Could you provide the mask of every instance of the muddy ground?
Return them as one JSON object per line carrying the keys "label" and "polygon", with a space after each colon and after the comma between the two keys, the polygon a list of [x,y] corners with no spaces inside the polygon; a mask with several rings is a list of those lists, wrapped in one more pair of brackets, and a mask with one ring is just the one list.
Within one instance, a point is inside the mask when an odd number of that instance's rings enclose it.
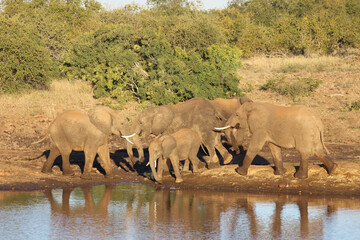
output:
{"label": "muddy ground", "polygon": [[[326,143],[332,157],[338,165],[338,168],[332,176],[328,175],[326,170],[316,158],[310,160],[309,179],[299,180],[293,177],[299,163],[299,154],[294,150],[283,150],[283,156],[287,173],[282,176],[274,176],[274,167],[269,149],[265,146],[261,153],[257,156],[249,170],[248,176],[240,176],[234,170],[242,160],[245,154],[235,155],[233,161],[228,165],[222,165],[211,169],[201,168],[200,173],[183,173],[184,182],[176,185],[174,176],[170,175],[165,176],[162,185],[152,182],[150,168],[146,166],[146,162],[135,164],[134,168],[128,164],[124,141],[112,136],[110,147],[114,173],[114,177],[110,179],[103,176],[101,166],[95,165],[91,180],[85,180],[80,178],[81,171],[84,161],[82,152],[76,152],[71,155],[72,167],[76,174],[72,176],[63,176],[61,169],[61,157],[56,160],[52,175],[41,173],[42,165],[45,161],[48,154],[49,139],[35,145],[31,143],[40,139],[42,135],[52,120],[43,115],[19,119],[1,119],[0,136],[0,190],[28,190],[69,187],[100,184],[112,182],[136,182],[151,185],[158,188],[165,187],[175,187],[181,189],[200,189],[255,192],[271,192],[305,194],[321,194],[360,195],[360,151],[356,144]],[[149,143],[149,138],[144,140]]]}

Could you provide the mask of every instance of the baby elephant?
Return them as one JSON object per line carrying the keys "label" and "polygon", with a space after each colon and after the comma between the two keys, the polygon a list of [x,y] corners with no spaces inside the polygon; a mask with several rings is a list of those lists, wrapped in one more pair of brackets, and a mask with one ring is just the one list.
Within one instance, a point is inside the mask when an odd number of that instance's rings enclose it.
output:
{"label": "baby elephant", "polygon": [[[184,128],[174,133],[169,135],[164,135],[156,137],[149,145],[149,163],[155,179],[157,182],[161,183],[163,170],[164,165],[169,158],[172,165],[175,173],[176,181],[174,182],[179,183],[183,181],[183,180],[180,174],[179,167],[179,160],[185,160],[190,159],[193,167],[193,172],[198,172],[198,164],[200,161],[197,156],[198,151],[201,144],[201,140],[197,133],[190,129]],[[159,160],[158,172],[156,172],[155,163],[158,158]]]}

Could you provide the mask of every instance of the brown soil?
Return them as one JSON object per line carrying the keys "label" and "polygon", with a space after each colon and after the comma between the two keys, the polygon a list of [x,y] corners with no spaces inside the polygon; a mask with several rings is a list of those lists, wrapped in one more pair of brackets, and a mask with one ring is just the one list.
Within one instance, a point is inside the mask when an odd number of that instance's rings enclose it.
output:
{"label": "brown soil", "polygon": [[[71,158],[72,166],[76,174],[72,176],[63,176],[60,168],[61,164],[57,161],[52,174],[41,173],[41,169],[48,153],[49,141],[47,140],[38,144],[30,144],[43,137],[44,133],[53,119],[53,116],[43,115],[30,116],[18,118],[4,115],[0,116],[0,190],[27,190],[70,187],[99,184],[114,182],[135,182],[152,185],[156,187],[175,187],[181,189],[202,189],[257,192],[271,192],[305,194],[317,194],[360,195],[360,111],[345,111],[346,105],[350,100],[360,97],[359,87],[355,88],[347,85],[353,82],[355,87],[360,81],[358,72],[352,74],[340,72],[333,72],[329,73],[312,73],[311,76],[323,79],[323,83],[312,96],[304,98],[301,103],[313,108],[320,114],[326,128],[325,137],[326,145],[338,167],[330,177],[320,162],[314,158],[310,160],[309,179],[299,180],[293,177],[295,171],[299,163],[299,154],[294,150],[283,150],[283,156],[287,173],[282,176],[274,175],[272,158],[266,145],[250,167],[248,176],[240,176],[234,170],[241,161],[244,155],[235,156],[233,161],[229,164],[210,169],[202,168],[199,173],[183,173],[184,183],[175,184],[175,178],[170,175],[165,176],[163,184],[157,184],[150,180],[150,169],[143,164],[136,164],[134,168],[127,164],[124,140],[113,137],[110,142],[111,157],[113,161],[114,178],[104,178],[100,167],[94,166],[93,180],[85,180],[80,178],[83,159],[83,153],[72,153]],[[255,101],[266,101],[286,105],[292,102],[287,98],[270,92],[259,91],[256,86],[254,90],[249,91],[247,95]],[[242,84],[247,83],[244,78]]]}

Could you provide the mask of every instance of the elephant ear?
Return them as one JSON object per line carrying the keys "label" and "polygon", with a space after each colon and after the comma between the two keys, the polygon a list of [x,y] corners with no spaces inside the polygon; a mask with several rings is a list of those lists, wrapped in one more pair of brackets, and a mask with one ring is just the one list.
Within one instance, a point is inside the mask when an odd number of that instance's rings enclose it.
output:
{"label": "elephant ear", "polygon": [[98,106],[93,109],[89,111],[88,115],[91,123],[102,132],[107,135],[110,135],[112,132],[112,128],[111,130],[113,120],[112,117],[111,113],[110,113],[112,110],[106,107],[102,106]]}
{"label": "elephant ear", "polygon": [[174,116],[174,114],[172,110],[165,106],[161,106],[156,109],[153,110],[155,111],[154,113],[151,126],[151,133],[155,134],[153,135],[158,135],[164,132],[168,127],[173,120]]}
{"label": "elephant ear", "polygon": [[163,150],[163,157],[165,158],[169,158],[172,151],[173,151],[177,144],[176,145],[176,141],[174,137],[169,135],[166,135],[162,137],[161,145]]}
{"label": "elephant ear", "polygon": [[248,119],[250,115],[253,110],[253,102],[251,101],[252,102],[247,102],[245,103],[240,107],[242,110],[240,114],[240,120],[239,125],[240,123],[240,128],[248,128]]}

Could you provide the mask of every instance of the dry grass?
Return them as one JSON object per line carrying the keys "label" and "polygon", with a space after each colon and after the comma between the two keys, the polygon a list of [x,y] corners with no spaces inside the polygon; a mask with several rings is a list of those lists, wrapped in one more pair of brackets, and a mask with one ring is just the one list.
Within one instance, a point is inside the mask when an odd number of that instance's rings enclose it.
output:
{"label": "dry grass", "polygon": [[[355,103],[360,101],[360,57],[355,55],[347,57],[329,56],[307,58],[305,57],[275,58],[257,57],[249,59],[243,61],[243,68],[238,71],[242,77],[239,84],[240,88],[245,91],[246,95],[254,101],[267,102],[271,102],[280,105],[302,104],[312,108],[320,115],[324,123],[326,131],[326,141],[341,143],[352,144],[360,142],[360,110],[349,111],[349,108]],[[309,78],[321,81],[320,85],[308,96],[301,97],[294,102],[291,97],[281,95],[273,91],[265,91],[258,89],[262,86],[270,79],[284,78],[290,81],[300,78]]]}
{"label": "dry grass", "polygon": [[288,57],[276,57],[270,58],[263,56],[260,56],[249,59],[243,60],[243,68],[238,71],[243,78],[240,82],[240,87],[246,89],[250,88],[249,85],[258,86],[263,84],[275,75],[301,75],[305,74],[308,75],[312,73],[317,74],[327,72],[341,72],[360,73],[360,58],[357,56],[342,57],[336,56],[323,56],[310,58],[302,56]]}
{"label": "dry grass", "polygon": [[81,81],[76,81],[70,82],[66,80],[55,80],[51,85],[49,90],[32,90],[28,92],[15,95],[0,95],[0,111],[2,116],[11,117],[21,117],[39,115],[43,114],[52,117],[56,116],[59,113],[67,109],[87,110],[93,106],[98,102],[93,97],[91,84]]}

